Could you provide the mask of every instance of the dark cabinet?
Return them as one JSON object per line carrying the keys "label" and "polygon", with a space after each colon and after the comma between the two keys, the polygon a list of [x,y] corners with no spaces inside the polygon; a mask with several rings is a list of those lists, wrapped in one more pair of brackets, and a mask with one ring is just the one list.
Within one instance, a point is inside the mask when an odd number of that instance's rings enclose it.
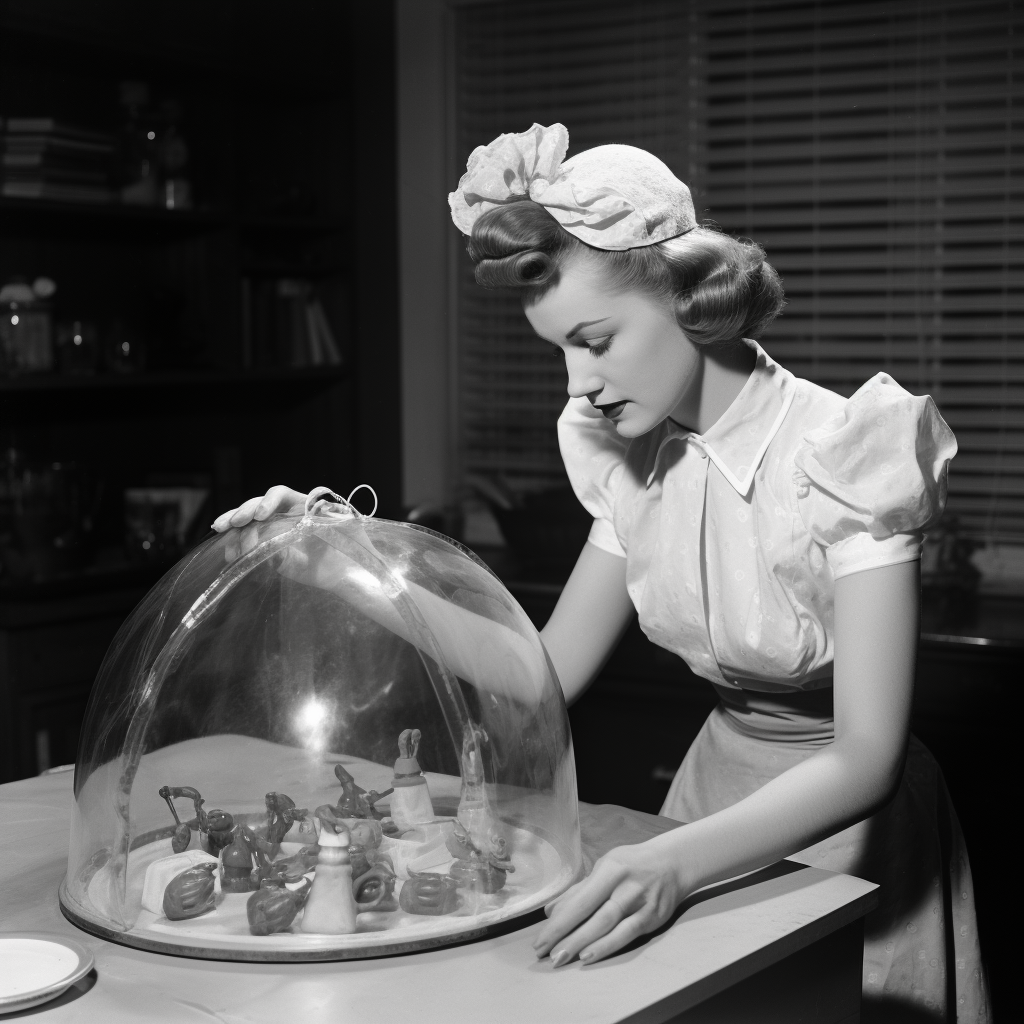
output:
{"label": "dark cabinet", "polygon": [[58,596],[51,589],[29,595],[23,591],[16,601],[0,599],[0,782],[13,781],[58,765],[75,762],[79,730],[93,681],[107,648],[130,610],[144,594],[152,574],[126,573],[120,580],[107,578],[98,587],[78,585],[79,593]]}

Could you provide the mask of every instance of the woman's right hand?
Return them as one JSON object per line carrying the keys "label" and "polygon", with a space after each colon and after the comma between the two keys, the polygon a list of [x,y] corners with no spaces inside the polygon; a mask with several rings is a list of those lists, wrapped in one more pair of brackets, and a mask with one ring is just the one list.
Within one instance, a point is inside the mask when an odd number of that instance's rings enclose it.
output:
{"label": "woman's right hand", "polygon": [[307,495],[283,485],[277,485],[270,488],[265,495],[253,497],[238,507],[223,513],[214,520],[212,527],[217,533],[223,533],[232,528],[244,527],[251,522],[263,521],[276,512],[285,511],[296,505],[304,503]]}

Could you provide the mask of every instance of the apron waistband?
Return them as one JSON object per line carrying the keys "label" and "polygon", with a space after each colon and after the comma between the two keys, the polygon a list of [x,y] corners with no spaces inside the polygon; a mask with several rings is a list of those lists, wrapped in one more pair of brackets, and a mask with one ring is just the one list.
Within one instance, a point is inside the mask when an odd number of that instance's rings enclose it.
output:
{"label": "apron waistband", "polygon": [[825,746],[834,740],[833,695],[831,685],[818,686],[814,689],[771,693],[714,685],[726,723],[737,732],[750,738],[772,742],[801,744],[807,746]]}

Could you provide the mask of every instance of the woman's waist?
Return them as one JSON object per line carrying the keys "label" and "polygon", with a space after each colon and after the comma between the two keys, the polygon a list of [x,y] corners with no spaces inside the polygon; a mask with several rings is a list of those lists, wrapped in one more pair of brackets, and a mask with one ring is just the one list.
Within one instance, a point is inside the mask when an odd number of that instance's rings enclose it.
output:
{"label": "woman's waist", "polygon": [[825,746],[834,739],[833,694],[830,679],[816,680],[813,689],[797,689],[771,692],[713,684],[720,699],[720,708],[729,727],[747,737],[768,741],[813,746]]}

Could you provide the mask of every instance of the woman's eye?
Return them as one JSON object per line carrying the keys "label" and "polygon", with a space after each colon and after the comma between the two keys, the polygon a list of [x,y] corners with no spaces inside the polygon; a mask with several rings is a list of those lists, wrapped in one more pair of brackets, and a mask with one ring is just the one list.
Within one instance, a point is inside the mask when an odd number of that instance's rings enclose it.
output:
{"label": "woman's eye", "polygon": [[547,353],[551,358],[560,360],[564,359],[565,352],[560,346],[552,345],[549,352]]}
{"label": "woman's eye", "polygon": [[590,354],[595,357],[599,357],[608,351],[612,341],[612,337],[608,337],[588,346]]}

